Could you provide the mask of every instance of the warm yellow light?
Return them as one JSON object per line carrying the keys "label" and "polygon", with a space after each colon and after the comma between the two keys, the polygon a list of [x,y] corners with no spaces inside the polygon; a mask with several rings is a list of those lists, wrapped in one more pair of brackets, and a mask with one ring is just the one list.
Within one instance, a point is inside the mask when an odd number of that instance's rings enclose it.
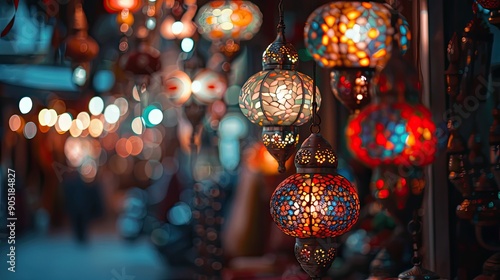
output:
{"label": "warm yellow light", "polygon": [[90,122],[89,128],[89,132],[92,137],[98,137],[102,134],[103,130],[103,123],[98,119],[92,119]]}

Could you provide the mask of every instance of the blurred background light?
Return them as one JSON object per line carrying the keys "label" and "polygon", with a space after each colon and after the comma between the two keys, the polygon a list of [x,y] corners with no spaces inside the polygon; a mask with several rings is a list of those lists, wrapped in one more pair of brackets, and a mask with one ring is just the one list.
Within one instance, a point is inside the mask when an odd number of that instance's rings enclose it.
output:
{"label": "blurred background light", "polygon": [[68,131],[70,129],[72,122],[72,118],[70,114],[68,113],[64,113],[59,116],[58,123],[60,130],[64,132]]}
{"label": "blurred background light", "polygon": [[104,108],[104,102],[102,98],[98,96],[94,96],[89,102],[89,111],[92,115],[96,116],[102,113],[102,112]]}
{"label": "blurred background light", "polygon": [[19,102],[19,107],[20,111],[22,114],[26,114],[30,112],[33,106],[33,103],[31,98],[29,97],[23,97]]}
{"label": "blurred background light", "polygon": [[119,120],[120,116],[120,110],[118,106],[114,104],[109,104],[104,111],[104,117],[107,123],[111,124],[115,124]]}
{"label": "blurred background light", "polygon": [[98,92],[106,92],[110,90],[112,90],[111,89],[115,83],[115,76],[113,72],[109,70],[98,70],[95,74],[93,80],[93,85],[94,89]]}

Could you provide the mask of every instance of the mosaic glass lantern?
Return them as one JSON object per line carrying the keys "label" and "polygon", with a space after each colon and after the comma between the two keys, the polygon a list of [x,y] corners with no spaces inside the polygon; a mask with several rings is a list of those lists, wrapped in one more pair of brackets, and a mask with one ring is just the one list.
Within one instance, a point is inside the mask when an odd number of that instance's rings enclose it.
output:
{"label": "mosaic glass lantern", "polygon": [[295,255],[304,270],[314,279],[323,276],[329,268],[335,257],[334,238],[341,235],[350,230],[357,221],[359,216],[360,203],[356,190],[349,181],[337,173],[337,157],[330,144],[319,134],[313,133],[304,142],[295,157],[295,162],[297,173],[286,178],[275,190],[270,200],[271,216],[280,230],[289,236],[296,237]]}
{"label": "mosaic glass lantern", "polygon": [[222,98],[227,88],[227,83],[226,78],[222,74],[210,69],[203,69],[196,74],[192,82],[191,86],[194,97],[199,101],[205,104],[209,104],[213,102]]}
{"label": "mosaic glass lantern", "polygon": [[476,0],[476,2],[482,6],[484,8],[489,10],[500,9],[500,1],[498,0]]}
{"label": "mosaic glass lantern", "polygon": [[432,120],[430,111],[422,105],[413,106],[406,103],[396,103],[392,104],[383,103],[370,105],[365,108],[354,118],[349,123],[346,130],[348,148],[357,158],[366,165],[373,167],[383,164],[395,164],[420,166],[424,166],[431,163],[434,159],[434,155],[436,151],[437,139],[435,135],[436,129],[435,125]]}
{"label": "mosaic glass lantern", "polygon": [[392,36],[394,31],[391,25],[391,12],[384,4],[375,2],[361,1],[335,1],[319,7],[308,18],[305,28],[305,43],[314,60],[322,67],[330,68],[334,67],[339,68],[369,67],[374,68],[378,66],[383,66],[392,47]]}
{"label": "mosaic glass lantern", "polygon": [[296,70],[298,63],[298,54],[295,48],[286,41],[284,34],[284,25],[282,17],[278,26],[278,34],[274,42],[269,45],[263,54],[262,60],[263,70],[250,77],[243,86],[239,98],[239,105],[242,112],[251,122],[263,127],[263,141],[268,151],[278,160],[280,173],[285,171],[284,163],[294,153],[298,138],[298,131],[297,127],[308,122],[313,113],[313,94],[319,107],[321,100],[319,89],[314,88],[313,81],[310,77]]}
{"label": "mosaic glass lantern", "polygon": [[260,29],[262,22],[262,14],[258,7],[249,1],[244,1],[227,0],[223,1],[210,1],[199,9],[196,18],[199,28],[199,33],[206,39],[213,42],[226,57],[233,57],[239,50],[239,42],[243,40],[250,40]]}

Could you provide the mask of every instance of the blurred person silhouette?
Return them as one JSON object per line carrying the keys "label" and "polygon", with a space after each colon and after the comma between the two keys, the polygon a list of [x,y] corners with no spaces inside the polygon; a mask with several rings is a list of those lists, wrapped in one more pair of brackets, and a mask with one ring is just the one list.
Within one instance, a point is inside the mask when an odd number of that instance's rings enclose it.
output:
{"label": "blurred person silhouette", "polygon": [[92,183],[88,183],[83,180],[77,170],[73,169],[64,174],[62,182],[64,192],[66,208],[69,216],[74,236],[79,243],[86,243],[88,240],[88,228],[91,220],[102,215],[102,202],[98,185],[95,181]]}

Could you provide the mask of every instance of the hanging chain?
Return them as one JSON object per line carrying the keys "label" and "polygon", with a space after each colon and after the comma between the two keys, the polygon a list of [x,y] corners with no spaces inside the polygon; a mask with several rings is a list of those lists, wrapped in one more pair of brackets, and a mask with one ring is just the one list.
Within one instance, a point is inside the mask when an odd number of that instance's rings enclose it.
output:
{"label": "hanging chain", "polygon": [[313,78],[312,107],[312,123],[310,127],[310,132],[313,133],[320,133],[320,129],[321,119],[318,113],[318,104],[316,98],[316,69],[316,61],[313,60],[313,75],[312,80]]}
{"label": "hanging chain", "polygon": [[422,228],[422,224],[419,218],[418,214],[418,210],[415,210],[413,215],[413,219],[408,223],[408,230],[412,236],[413,245],[413,255],[411,261],[413,265],[418,266],[421,264],[421,260],[419,255],[418,238]]}
{"label": "hanging chain", "polygon": [[277,27],[278,31],[279,33],[279,31],[283,32],[285,28],[284,17],[284,11],[283,4],[283,0],[280,0],[279,3],[278,7],[279,17],[279,22]]}

